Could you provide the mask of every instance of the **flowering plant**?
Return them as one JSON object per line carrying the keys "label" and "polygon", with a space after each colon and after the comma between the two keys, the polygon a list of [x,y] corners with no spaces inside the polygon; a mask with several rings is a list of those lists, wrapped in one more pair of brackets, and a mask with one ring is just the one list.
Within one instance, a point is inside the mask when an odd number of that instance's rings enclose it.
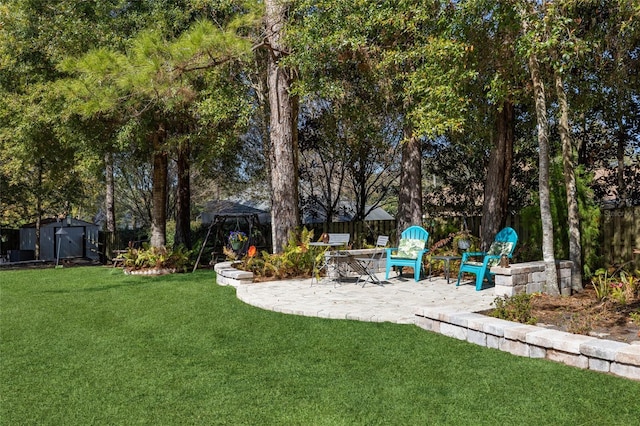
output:
{"label": "flowering plant", "polygon": [[248,239],[247,235],[244,232],[240,231],[232,231],[229,236],[229,243],[233,244],[237,242],[241,243],[247,241]]}

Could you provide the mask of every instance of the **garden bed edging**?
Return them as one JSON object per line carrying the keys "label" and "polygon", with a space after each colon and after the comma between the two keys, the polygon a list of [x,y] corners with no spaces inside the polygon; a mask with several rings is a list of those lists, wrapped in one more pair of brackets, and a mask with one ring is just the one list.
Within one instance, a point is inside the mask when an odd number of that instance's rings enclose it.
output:
{"label": "garden bed edging", "polygon": [[572,366],[612,374],[634,380],[640,380],[640,342],[626,343],[602,339],[508,321],[483,315],[478,313],[447,311],[440,308],[425,308],[416,312],[417,319],[416,323],[420,328],[489,348],[501,350],[519,356],[534,358],[542,358]]}

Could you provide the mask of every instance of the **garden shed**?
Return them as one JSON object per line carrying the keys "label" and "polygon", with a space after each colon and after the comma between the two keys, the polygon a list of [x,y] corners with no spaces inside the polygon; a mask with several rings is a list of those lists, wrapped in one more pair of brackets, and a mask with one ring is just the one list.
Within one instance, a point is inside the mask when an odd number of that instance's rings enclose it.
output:
{"label": "garden shed", "polygon": [[[77,258],[85,258],[93,260],[99,260],[98,234],[99,230],[98,226],[92,223],[68,217],[64,219],[42,219],[40,230],[40,260],[53,261],[58,259]],[[20,230],[20,250],[16,253],[9,253],[10,261],[33,260],[35,251],[36,239],[36,224],[32,223],[23,226]]]}

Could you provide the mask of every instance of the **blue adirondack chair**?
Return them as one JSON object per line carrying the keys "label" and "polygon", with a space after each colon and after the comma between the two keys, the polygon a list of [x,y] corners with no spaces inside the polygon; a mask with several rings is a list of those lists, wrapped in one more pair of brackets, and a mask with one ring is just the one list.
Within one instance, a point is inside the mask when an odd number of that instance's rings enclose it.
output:
{"label": "blue adirondack chair", "polygon": [[[493,285],[493,277],[490,271],[490,267],[498,265],[503,254],[511,259],[517,243],[518,237],[514,229],[507,227],[499,231],[487,252],[467,252],[463,253],[456,286],[459,286],[464,272],[476,275],[476,291],[482,290],[484,279],[488,281],[489,285]],[[470,258],[477,258],[477,260],[470,260]]]}
{"label": "blue adirondack chair", "polygon": [[403,266],[408,266],[413,268],[415,281],[419,281],[422,268],[422,257],[428,250],[426,247],[430,233],[420,226],[411,226],[402,232],[400,241],[398,247],[386,249],[386,279],[388,279],[392,267],[400,267],[400,273]]}

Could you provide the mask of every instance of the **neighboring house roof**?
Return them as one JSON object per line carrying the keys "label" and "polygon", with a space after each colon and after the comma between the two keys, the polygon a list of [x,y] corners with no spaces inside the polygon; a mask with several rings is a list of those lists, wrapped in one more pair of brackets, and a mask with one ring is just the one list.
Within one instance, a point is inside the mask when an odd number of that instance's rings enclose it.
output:
{"label": "neighboring house roof", "polygon": [[[260,223],[270,223],[271,219],[270,212],[266,209],[257,208],[252,206],[252,201],[248,200],[242,202],[238,202],[230,200],[215,200],[207,203],[201,215],[202,223],[208,224],[213,222],[214,216],[242,216],[246,215],[257,214],[259,219]],[[347,222],[352,220],[355,213],[355,203],[343,202],[339,204],[338,212],[332,221],[343,222]],[[319,209],[312,210],[308,208],[304,210],[303,223],[321,223],[326,221],[324,213]],[[365,221],[390,220],[396,219],[381,207],[376,207],[365,216]],[[371,206],[366,206],[366,210],[371,209]]]}
{"label": "neighboring house roof", "polygon": [[[366,215],[365,220],[369,221],[380,220],[394,220],[395,218],[381,207],[377,207],[372,210]],[[365,209],[366,210],[371,206],[366,206]]]}
{"label": "neighboring house roof", "polygon": [[[355,203],[349,202],[340,202],[336,214],[333,219],[334,222],[347,222],[352,220],[355,215]],[[310,206],[305,209],[303,216],[303,223],[321,223],[326,222],[325,212],[321,209],[313,206]],[[376,207],[369,212],[365,217],[365,221],[388,220],[392,220],[396,219],[381,207]],[[365,206],[365,211],[371,210],[371,206]]]}

